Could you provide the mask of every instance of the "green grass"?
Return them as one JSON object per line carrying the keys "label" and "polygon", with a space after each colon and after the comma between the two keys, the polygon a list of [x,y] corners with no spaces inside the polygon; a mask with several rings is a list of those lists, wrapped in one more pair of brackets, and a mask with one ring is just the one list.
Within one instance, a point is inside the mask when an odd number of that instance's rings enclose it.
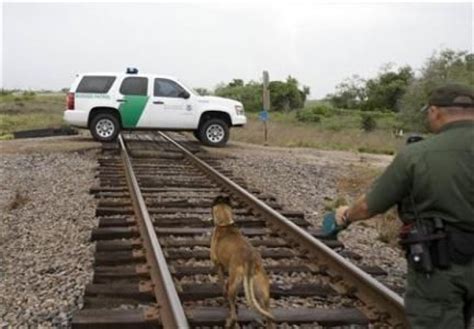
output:
{"label": "green grass", "polygon": [[[288,147],[305,147],[329,150],[346,150],[382,154],[394,154],[404,144],[404,140],[393,135],[392,128],[397,122],[395,116],[382,116],[376,119],[378,128],[371,132],[365,132],[360,129],[360,115],[350,113],[325,117],[318,123],[305,123],[297,121],[295,113],[283,113],[271,112],[268,127],[268,145]],[[248,123],[245,128],[232,130],[231,140],[240,141],[257,144],[264,144],[264,125],[258,118],[258,113],[247,113]]]}
{"label": "green grass", "polygon": [[61,93],[49,93],[41,94],[23,93],[4,94],[0,94],[0,139],[8,139],[14,131],[44,128],[61,127],[64,123],[62,118],[65,104],[65,95]]}

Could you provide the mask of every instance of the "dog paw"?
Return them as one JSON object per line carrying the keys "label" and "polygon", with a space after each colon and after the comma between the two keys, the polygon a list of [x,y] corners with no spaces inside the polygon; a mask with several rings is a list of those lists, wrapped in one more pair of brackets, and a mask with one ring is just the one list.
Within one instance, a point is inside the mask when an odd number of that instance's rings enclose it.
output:
{"label": "dog paw", "polygon": [[226,329],[231,329],[236,328],[236,319],[231,318],[227,318],[229,319],[226,319],[225,326]]}
{"label": "dog paw", "polygon": [[218,283],[218,280],[214,275],[210,274],[207,276],[209,281],[212,283]]}

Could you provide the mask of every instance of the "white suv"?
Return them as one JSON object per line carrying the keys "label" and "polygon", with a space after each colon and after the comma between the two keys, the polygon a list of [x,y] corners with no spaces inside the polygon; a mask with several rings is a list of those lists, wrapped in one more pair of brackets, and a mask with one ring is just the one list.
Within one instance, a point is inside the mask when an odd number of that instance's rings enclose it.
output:
{"label": "white suv", "polygon": [[94,138],[100,141],[111,141],[115,139],[121,129],[149,129],[193,131],[196,138],[206,145],[213,146],[224,146],[228,140],[230,127],[237,127],[245,125],[247,121],[242,103],[234,100],[219,97],[207,96],[201,96],[176,79],[152,74],[138,74],[137,70],[128,69],[126,73],[90,73],[78,74],[67,96],[67,108],[64,114],[65,121],[74,126],[82,128],[89,128]]}

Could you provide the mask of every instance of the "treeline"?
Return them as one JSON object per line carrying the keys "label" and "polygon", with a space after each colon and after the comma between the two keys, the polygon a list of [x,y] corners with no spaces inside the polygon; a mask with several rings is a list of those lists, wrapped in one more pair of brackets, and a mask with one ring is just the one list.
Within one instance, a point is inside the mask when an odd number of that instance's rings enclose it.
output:
{"label": "treeline", "polygon": [[[290,76],[284,81],[271,81],[269,84],[271,107],[272,111],[289,111],[298,109],[304,107],[306,99],[310,92],[309,86],[300,86],[299,82],[294,78]],[[234,79],[227,84],[220,84],[215,88],[214,95],[238,100],[243,103],[246,110],[253,112],[262,110],[262,83],[251,81],[246,83],[241,79]],[[208,90],[201,88],[195,88],[202,95],[211,94]]]}
{"label": "treeline", "polygon": [[[319,108],[307,109],[306,113],[299,113],[299,117],[304,121],[317,121],[329,111],[340,109],[361,111],[369,115],[376,112],[396,113],[406,129],[420,129],[422,121],[418,111],[425,102],[430,91],[443,83],[452,82],[463,83],[474,86],[474,54],[466,51],[457,51],[445,49],[433,54],[420,69],[414,69],[408,65],[396,68],[394,64],[385,65],[375,77],[366,79],[356,75],[346,79],[336,86],[335,92],[327,95],[319,103]],[[272,111],[290,111],[303,109],[311,88],[300,84],[296,78],[290,76],[284,81],[271,81],[269,85]],[[238,100],[243,103],[247,111],[260,111],[262,107],[262,84],[254,81],[245,82],[240,79],[235,79],[228,83],[218,85],[213,94]],[[201,95],[212,94],[208,90],[201,88],[196,88]]]}
{"label": "treeline", "polygon": [[407,66],[402,67],[397,70],[392,70],[393,65],[386,65],[378,75],[374,78],[366,80],[357,75],[352,76],[336,86],[336,93],[327,95],[324,99],[336,107],[343,109],[353,109],[365,111],[396,111],[398,101],[405,92],[411,82],[414,78],[414,73],[411,67]]}
{"label": "treeline", "polygon": [[369,79],[364,79],[356,75],[345,80],[336,87],[336,92],[325,97],[326,101],[338,108],[351,110],[372,111],[386,111],[398,113],[404,127],[408,129],[420,129],[422,121],[418,110],[424,105],[430,92],[436,87],[449,82],[462,83],[474,86],[474,54],[466,51],[455,51],[446,48],[427,59],[421,69],[416,71],[409,66],[404,66],[394,70],[393,65],[388,65],[379,72],[376,77]]}

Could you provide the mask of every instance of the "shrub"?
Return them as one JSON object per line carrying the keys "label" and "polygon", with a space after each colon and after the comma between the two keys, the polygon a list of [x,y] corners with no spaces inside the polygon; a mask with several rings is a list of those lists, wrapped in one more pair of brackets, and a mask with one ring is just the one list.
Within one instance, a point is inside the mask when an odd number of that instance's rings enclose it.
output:
{"label": "shrub", "polygon": [[24,91],[21,96],[23,100],[33,100],[31,99],[35,98],[36,94],[34,91]]}
{"label": "shrub", "polygon": [[362,114],[361,117],[361,127],[365,132],[369,132],[374,130],[376,127],[376,122],[373,116],[369,114]]}
{"label": "shrub", "polygon": [[329,117],[333,115],[335,110],[332,106],[325,103],[318,103],[318,104],[305,108],[296,112],[296,117],[298,121],[307,122],[320,122],[322,117]]}
{"label": "shrub", "polygon": [[325,117],[329,117],[334,115],[335,113],[335,109],[330,104],[324,103],[319,103],[309,108],[315,113],[321,115]]}
{"label": "shrub", "polygon": [[14,92],[11,90],[9,90],[2,88],[0,90],[0,96],[5,96],[10,95]]}
{"label": "shrub", "polygon": [[301,122],[319,122],[321,121],[321,117],[319,114],[315,113],[309,109],[301,109],[296,112],[296,119]]}
{"label": "shrub", "polygon": [[24,91],[23,94],[23,96],[28,97],[32,97],[36,96],[36,93],[33,91]]}

